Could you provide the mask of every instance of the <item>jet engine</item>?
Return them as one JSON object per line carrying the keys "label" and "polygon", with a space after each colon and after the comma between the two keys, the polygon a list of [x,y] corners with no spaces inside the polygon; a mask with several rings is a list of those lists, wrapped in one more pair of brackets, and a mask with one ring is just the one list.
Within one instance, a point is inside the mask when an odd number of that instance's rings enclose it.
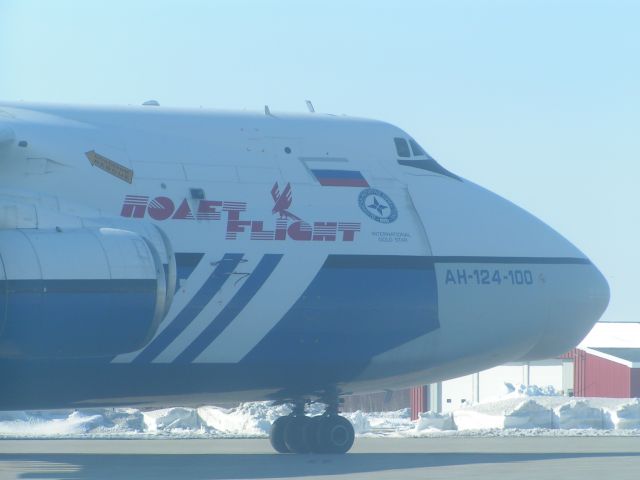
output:
{"label": "jet engine", "polygon": [[156,227],[150,224],[144,227],[148,232],[137,232],[122,226],[112,226],[105,220],[106,226],[85,225],[79,228],[31,229],[0,229],[0,357],[41,358],[87,357],[110,356],[137,350],[149,342],[170,307],[176,283],[175,259],[167,237]]}

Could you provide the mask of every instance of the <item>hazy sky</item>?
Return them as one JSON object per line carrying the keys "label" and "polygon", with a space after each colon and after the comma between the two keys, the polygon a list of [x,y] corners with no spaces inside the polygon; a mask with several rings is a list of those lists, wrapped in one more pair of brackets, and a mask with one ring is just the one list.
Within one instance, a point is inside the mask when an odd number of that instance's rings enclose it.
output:
{"label": "hazy sky", "polygon": [[202,1],[70,1],[0,0],[0,99],[105,104],[138,104],[153,97],[163,105],[258,109],[268,103],[272,111],[305,111],[304,99],[312,99],[318,111],[379,118],[404,128],[447,168],[506,197],[534,213],[577,244],[604,271],[613,293],[606,321],[640,321],[640,205],[638,192],[640,151],[640,1],[477,1]]}

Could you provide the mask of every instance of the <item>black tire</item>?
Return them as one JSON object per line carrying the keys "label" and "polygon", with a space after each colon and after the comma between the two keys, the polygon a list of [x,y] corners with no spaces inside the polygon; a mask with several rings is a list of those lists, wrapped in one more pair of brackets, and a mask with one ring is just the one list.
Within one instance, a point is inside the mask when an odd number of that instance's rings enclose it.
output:
{"label": "black tire", "polygon": [[291,453],[285,442],[284,436],[286,428],[290,421],[291,417],[287,416],[283,416],[276,419],[273,423],[271,427],[270,434],[270,442],[273,448],[279,453]]}
{"label": "black tire", "polygon": [[318,433],[322,422],[324,417],[321,415],[318,416],[310,417],[309,440],[310,451],[313,453],[323,453],[321,446],[318,442]]}
{"label": "black tire", "polygon": [[310,418],[302,415],[291,417],[284,430],[284,442],[291,453],[303,454],[311,452],[313,443],[311,440],[311,434],[313,430],[312,422]]}
{"label": "black tire", "polygon": [[336,415],[322,417],[317,433],[317,439],[318,451],[322,453],[339,454],[343,454],[349,451],[354,443],[355,435],[354,429],[351,423],[346,418]]}

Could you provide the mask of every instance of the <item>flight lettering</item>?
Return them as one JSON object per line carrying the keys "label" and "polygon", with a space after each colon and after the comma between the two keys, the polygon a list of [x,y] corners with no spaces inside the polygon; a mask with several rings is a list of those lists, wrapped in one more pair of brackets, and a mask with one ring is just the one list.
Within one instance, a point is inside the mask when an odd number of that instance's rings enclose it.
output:
{"label": "flight lettering", "polygon": [[235,240],[242,236],[248,236],[249,240],[283,241],[289,239],[297,241],[330,242],[353,242],[361,227],[360,222],[328,221],[306,221],[291,212],[292,196],[290,183],[280,194],[277,182],[270,192],[274,202],[272,213],[279,216],[275,221],[267,222],[243,217],[243,213],[247,210],[247,202],[210,200],[200,199],[194,209],[188,199],[184,197],[177,205],[171,198],[164,196],[152,197],[141,195],[126,195],[121,211],[121,217],[141,219],[147,217],[157,221],[176,220],[224,221],[226,225],[226,240]]}

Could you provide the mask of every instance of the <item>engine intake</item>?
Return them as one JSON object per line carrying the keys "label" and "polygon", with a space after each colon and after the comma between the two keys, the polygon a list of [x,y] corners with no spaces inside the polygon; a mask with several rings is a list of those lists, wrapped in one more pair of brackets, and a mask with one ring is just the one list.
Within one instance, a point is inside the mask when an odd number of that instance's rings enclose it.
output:
{"label": "engine intake", "polygon": [[175,260],[166,236],[158,230],[161,240],[151,240],[138,233],[120,228],[91,227],[59,231],[32,229],[0,230],[0,356],[28,358],[57,357],[87,357],[108,356],[135,351],[150,341],[169,308],[175,288]]}

